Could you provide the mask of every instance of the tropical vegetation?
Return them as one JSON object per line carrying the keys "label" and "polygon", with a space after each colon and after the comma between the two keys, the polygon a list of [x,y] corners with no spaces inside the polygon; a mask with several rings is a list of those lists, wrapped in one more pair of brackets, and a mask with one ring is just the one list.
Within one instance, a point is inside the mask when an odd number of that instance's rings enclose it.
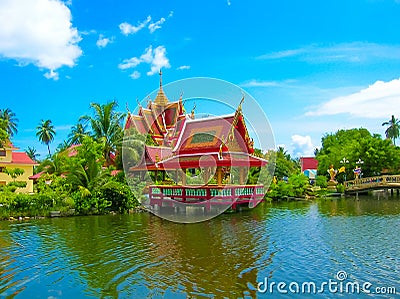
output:
{"label": "tropical vegetation", "polygon": [[[41,175],[35,185],[35,194],[21,194],[15,192],[26,183],[17,180],[24,172],[17,168],[3,170],[13,180],[5,186],[0,186],[0,219],[12,215],[31,216],[48,215],[50,211],[57,210],[64,214],[100,214],[112,212],[124,213],[138,206],[142,196],[140,190],[145,187],[145,182],[125,175],[123,167],[129,168],[139,162],[143,153],[144,144],[155,144],[150,136],[139,134],[135,129],[123,130],[123,119],[125,115],[117,111],[118,106],[116,100],[105,104],[91,103],[90,108],[92,113],[79,118],[76,124],[72,127],[67,139],[58,145],[53,154],[50,150],[50,143],[54,141],[56,132],[51,120],[42,120],[36,129],[36,137],[47,146],[48,156],[41,160],[35,148],[29,147],[25,150],[31,159],[40,163],[34,170]],[[391,120],[382,124],[388,126],[385,139],[364,129],[339,130],[335,133],[326,134],[322,138],[322,147],[314,152],[319,163],[318,175],[312,186],[309,179],[301,173],[299,159],[293,157],[282,147],[264,153],[257,149],[257,155],[269,160],[266,173],[254,168],[250,168],[248,182],[253,183],[263,176],[272,182],[265,197],[272,199],[315,196],[314,187],[326,188],[328,176],[327,170],[332,163],[337,168],[343,167],[344,171],[337,175],[338,182],[342,182],[346,175],[348,180],[353,178],[353,169],[357,166],[356,161],[363,161],[362,170],[365,177],[383,173],[400,173],[400,148],[395,145],[395,141],[398,136],[399,122],[393,115]],[[18,119],[10,109],[0,110],[0,147],[9,141],[17,132]],[[135,182],[140,188],[133,190],[128,186],[127,180]]]}
{"label": "tropical vegetation", "polygon": [[51,121],[52,120],[42,120],[40,124],[36,127],[37,132],[36,133],[37,138],[38,136],[39,141],[47,145],[49,157],[51,155],[50,148],[49,144],[54,140],[54,137],[56,133],[53,125]]}
{"label": "tropical vegetation", "polygon": [[392,140],[394,145],[396,144],[395,141],[399,136],[400,130],[400,120],[395,118],[394,115],[392,115],[390,120],[386,122],[382,123],[382,126],[388,126],[385,132],[387,138]]}
{"label": "tropical vegetation", "polygon": [[340,130],[335,133],[326,135],[322,137],[322,147],[316,151],[316,158],[318,161],[318,175],[326,175],[330,165],[333,165],[337,169],[344,166],[345,171],[337,175],[338,181],[343,181],[345,174],[348,179],[353,179],[354,175],[353,170],[358,166],[362,167],[363,176],[367,177],[381,174],[382,172],[386,173],[395,174],[399,173],[400,159],[400,148],[393,145],[389,139],[382,139],[380,135],[376,134],[371,134],[367,129],[361,128],[360,129]]}

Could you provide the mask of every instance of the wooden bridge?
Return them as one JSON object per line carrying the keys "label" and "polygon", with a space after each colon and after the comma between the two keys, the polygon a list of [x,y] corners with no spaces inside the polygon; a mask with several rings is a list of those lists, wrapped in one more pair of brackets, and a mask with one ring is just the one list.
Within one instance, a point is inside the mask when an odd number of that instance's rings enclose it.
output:
{"label": "wooden bridge", "polygon": [[382,176],[378,176],[362,178],[344,182],[345,190],[346,193],[356,193],[370,190],[381,189],[400,189],[400,175],[384,175]]}

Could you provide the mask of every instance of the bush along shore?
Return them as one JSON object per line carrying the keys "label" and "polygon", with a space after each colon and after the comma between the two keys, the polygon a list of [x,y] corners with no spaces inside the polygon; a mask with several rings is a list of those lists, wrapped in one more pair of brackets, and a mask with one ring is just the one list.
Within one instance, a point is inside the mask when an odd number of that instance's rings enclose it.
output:
{"label": "bush along shore", "polygon": [[123,175],[119,175],[115,177],[110,176],[104,185],[90,192],[83,189],[76,191],[72,191],[71,186],[66,178],[47,174],[38,180],[37,185],[37,191],[33,194],[16,193],[6,185],[0,193],[0,219],[11,219],[11,220],[62,216],[85,215],[95,215],[111,213],[125,213],[135,210],[140,210],[140,205],[127,184]]}

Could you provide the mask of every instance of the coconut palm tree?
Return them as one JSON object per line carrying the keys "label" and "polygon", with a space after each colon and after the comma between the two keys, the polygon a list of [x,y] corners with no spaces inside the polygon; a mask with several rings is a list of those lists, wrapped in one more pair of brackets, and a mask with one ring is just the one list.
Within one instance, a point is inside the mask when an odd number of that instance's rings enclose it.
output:
{"label": "coconut palm tree", "polygon": [[25,150],[25,153],[34,161],[38,161],[38,157],[40,156],[40,153],[39,155],[34,147],[27,146],[29,147]]}
{"label": "coconut palm tree", "polygon": [[116,108],[119,106],[115,100],[105,104],[91,103],[90,105],[94,113],[94,116],[85,116],[81,117],[81,120],[84,120],[90,123],[91,128],[92,132],[92,136],[98,141],[104,140],[105,144],[104,151],[104,157],[107,165],[110,165],[111,159],[111,153],[116,153],[117,146],[121,144],[123,136],[123,132],[121,124],[124,114],[116,111]]}
{"label": "coconut palm tree", "polygon": [[391,118],[389,121],[382,123],[382,126],[388,126],[388,127],[385,132],[386,136],[388,139],[392,139],[394,145],[396,145],[395,142],[395,140],[399,137],[400,133],[400,120],[395,118],[393,114]]}
{"label": "coconut palm tree", "polygon": [[84,136],[88,136],[89,134],[88,130],[87,132],[87,127],[86,125],[79,122],[71,128],[71,131],[68,136],[68,143],[71,145],[77,144],[81,144]]}
{"label": "coconut palm tree", "polygon": [[17,133],[18,130],[17,129],[18,118],[17,120],[15,113],[13,112],[8,108],[4,109],[0,109],[0,119],[2,119],[4,121],[5,129],[11,138],[12,137]]}
{"label": "coconut palm tree", "polygon": [[3,119],[0,118],[0,147],[1,149],[9,138],[9,136],[6,129],[6,125]]}
{"label": "coconut palm tree", "polygon": [[41,120],[40,124],[36,127],[37,132],[36,133],[37,138],[38,136],[39,141],[47,145],[49,156],[51,155],[50,150],[49,144],[54,140],[54,136],[56,133],[53,125],[51,121],[52,120]]}

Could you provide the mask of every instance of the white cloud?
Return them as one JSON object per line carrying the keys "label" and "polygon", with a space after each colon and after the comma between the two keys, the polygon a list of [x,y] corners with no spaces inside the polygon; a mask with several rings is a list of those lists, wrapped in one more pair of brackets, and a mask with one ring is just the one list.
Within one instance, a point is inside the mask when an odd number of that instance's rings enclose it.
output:
{"label": "white cloud", "polygon": [[153,50],[152,46],[149,46],[140,57],[133,57],[128,59],[122,60],[124,61],[117,66],[123,70],[134,68],[140,64],[145,63],[150,65],[150,71],[146,72],[148,76],[152,75],[156,73],[163,68],[170,68],[169,60],[166,56],[166,48],[163,46],[159,46]]}
{"label": "white cloud", "polygon": [[337,62],[337,61],[354,63],[367,61],[370,60],[382,59],[387,60],[400,60],[400,45],[387,45],[364,42],[354,42],[350,43],[344,43],[332,45],[325,45],[313,44],[300,48],[267,53],[256,58],[261,59],[269,60],[282,59],[290,59],[288,58],[296,59],[310,63],[318,63]]}
{"label": "white cloud", "polygon": [[51,70],[47,72],[43,75],[48,79],[52,79],[56,81],[59,79],[59,74],[56,72],[52,70]]}
{"label": "white cloud", "polygon": [[120,24],[119,27],[121,31],[124,35],[134,34],[136,33],[147,26],[147,25],[151,20],[151,16],[148,16],[145,21],[139,22],[137,26],[132,25],[126,22]]}
{"label": "white cloud", "polygon": [[378,81],[366,88],[351,94],[334,98],[328,101],[311,111],[310,111],[305,115],[314,116],[344,114],[349,114],[356,117],[369,118],[378,118],[387,117],[393,114],[400,114],[400,78],[388,82]]}
{"label": "white cloud", "polygon": [[160,46],[153,50],[153,58],[151,62],[151,70],[146,74],[148,75],[152,75],[158,72],[159,72],[160,69],[165,68],[170,68],[169,60],[166,56],[166,48],[162,46]]}
{"label": "white cloud", "polygon": [[[164,17],[160,18],[161,19],[155,22],[151,22],[152,18],[150,15],[143,21],[138,23],[137,26],[132,25],[126,22],[120,24],[119,27],[121,31],[124,35],[134,34],[141,30],[147,26],[148,29],[151,34],[155,32],[157,30],[162,28],[161,26],[166,20]],[[170,11],[167,17],[167,18],[171,18],[175,12],[171,11]]]}
{"label": "white cloud", "polygon": [[38,67],[50,70],[45,77],[55,79],[57,78],[55,70],[63,66],[73,67],[78,57],[82,56],[82,51],[78,45],[81,39],[76,28],[72,27],[71,18],[72,20],[71,12],[64,2],[57,0],[4,0],[0,2],[0,56],[18,61],[20,65],[34,64]]}
{"label": "white cloud", "polygon": [[133,79],[137,79],[140,78],[141,74],[140,72],[136,71],[135,71],[129,76]]}
{"label": "white cloud", "polygon": [[292,154],[294,157],[309,156],[314,156],[314,151],[315,147],[313,144],[310,136],[303,136],[295,134],[291,138],[292,144],[291,142],[292,150]]}
{"label": "white cloud", "polygon": [[249,80],[240,85],[242,87],[274,87],[281,86],[281,83],[274,81],[265,81],[253,80]]}
{"label": "white cloud", "polygon": [[123,63],[119,64],[118,67],[123,70],[131,68],[135,68],[138,65],[144,61],[141,58],[133,57],[132,58],[123,60]]}
{"label": "white cloud", "polygon": [[113,38],[107,38],[102,34],[100,34],[98,39],[96,43],[96,44],[99,48],[103,48],[107,46],[108,44],[113,42]]}
{"label": "white cloud", "polygon": [[190,66],[188,65],[184,65],[180,66],[176,69],[179,70],[186,70],[190,69]]}
{"label": "white cloud", "polygon": [[161,28],[161,26],[166,20],[165,18],[161,18],[160,20],[154,23],[150,23],[148,27],[148,28],[150,32],[150,33],[154,33],[156,30]]}
{"label": "white cloud", "polygon": [[227,0],[227,5],[230,6],[231,5],[231,1],[229,0]]}

